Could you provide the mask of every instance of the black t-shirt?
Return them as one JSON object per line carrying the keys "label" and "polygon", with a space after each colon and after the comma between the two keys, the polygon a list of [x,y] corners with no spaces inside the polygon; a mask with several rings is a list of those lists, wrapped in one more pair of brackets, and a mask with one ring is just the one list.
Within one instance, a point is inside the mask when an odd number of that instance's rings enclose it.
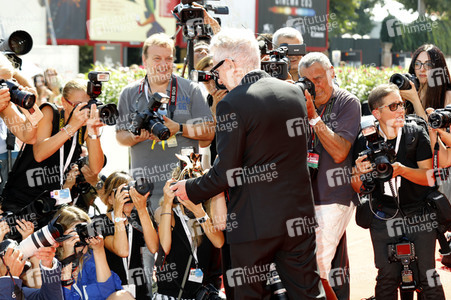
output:
{"label": "black t-shirt", "polygon": [[[123,285],[132,284],[136,284],[136,295],[137,299],[145,299],[147,294],[147,287],[145,283],[145,277],[141,249],[146,246],[145,243],[143,233],[134,228],[133,227],[131,253],[129,265],[129,273],[130,283],[128,279],[124,268],[123,259],[110,251],[105,246],[105,250],[108,264],[111,270],[119,276]],[[113,222],[109,219],[107,215],[103,214],[96,217],[102,219],[105,229],[103,232],[103,236],[105,237],[114,235],[115,230]],[[128,237],[128,225],[126,225],[126,231]]]}
{"label": "black t-shirt", "polygon": [[[402,130],[402,135],[396,157],[396,161],[407,167],[414,168],[418,168],[417,162],[432,158],[432,153],[429,136],[425,129],[419,126],[407,123]],[[417,185],[401,176],[401,184],[398,190],[400,205],[402,209],[413,209],[423,207],[426,195],[430,192],[432,188],[428,186]],[[376,187],[372,194],[373,197],[376,201],[376,205],[381,205],[390,208],[397,209],[396,198],[384,194],[384,183],[376,180]],[[367,149],[367,142],[361,134],[356,141],[354,146],[353,159],[353,163],[355,166],[355,160],[359,157],[359,153]],[[386,141],[395,148],[396,139]],[[407,144],[411,144],[409,152]],[[411,134],[407,134],[410,130]],[[410,141],[405,140],[410,138]]]}

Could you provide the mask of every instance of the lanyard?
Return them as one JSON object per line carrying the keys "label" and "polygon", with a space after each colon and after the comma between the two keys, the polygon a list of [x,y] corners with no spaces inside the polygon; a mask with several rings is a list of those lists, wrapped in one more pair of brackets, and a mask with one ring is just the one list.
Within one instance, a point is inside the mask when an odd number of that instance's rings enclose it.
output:
{"label": "lanyard", "polygon": [[76,146],[78,131],[73,135],[71,147],[69,154],[65,163],[64,162],[64,143],[62,146],[59,150],[60,158],[60,184],[61,188],[63,187],[64,183],[64,173],[65,171],[68,167],[70,163],[74,153]]}
{"label": "lanyard", "polygon": [[[129,225],[128,223],[128,236],[129,250],[129,254],[127,258],[123,257],[122,260],[124,268],[126,275],[127,281],[128,283],[129,277],[129,271],[131,258],[132,252],[132,248],[133,232],[133,228],[130,223]],[[114,211],[111,211],[111,217],[114,223],[114,217],[115,219],[114,212]]]}
{"label": "lanyard", "polygon": [[191,232],[188,227],[185,220],[185,216],[182,212],[180,208],[180,205],[177,206],[177,207],[173,209],[174,211],[180,219],[183,227],[190,243],[194,259],[195,259],[197,265],[198,260],[197,255],[197,246],[195,245],[193,245],[193,241]]}
{"label": "lanyard", "polygon": [[[395,148],[395,152],[397,155],[397,151],[398,152],[401,139],[402,133],[402,128],[399,128],[396,140]],[[379,124],[379,130],[384,139],[385,143],[387,140],[387,138],[385,134],[382,130]]]}
{"label": "lanyard", "polygon": [[[177,80],[176,76],[172,73],[171,80],[170,101],[168,110],[170,114],[170,119],[173,119],[175,110],[176,110],[177,96]],[[151,94],[151,90],[146,76],[144,80],[144,89],[146,97],[147,102],[149,102],[149,89]]]}

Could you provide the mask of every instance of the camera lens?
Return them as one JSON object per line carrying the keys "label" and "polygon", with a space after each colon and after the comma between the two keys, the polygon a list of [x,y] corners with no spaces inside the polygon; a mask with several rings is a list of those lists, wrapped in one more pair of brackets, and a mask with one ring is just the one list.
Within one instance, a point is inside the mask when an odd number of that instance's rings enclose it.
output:
{"label": "camera lens", "polygon": [[20,243],[18,249],[24,254],[24,258],[30,257],[34,254],[36,250],[42,247],[49,247],[53,245],[56,241],[56,239],[62,236],[64,231],[63,227],[54,220],[46,226],[39,230],[35,232]]}
{"label": "camera lens", "polygon": [[160,122],[157,122],[153,120],[152,120],[148,123],[152,123],[152,122],[154,123],[149,125],[151,125],[151,131],[154,135],[158,137],[159,140],[165,140],[169,139],[170,135],[170,131],[165,125]]}
{"label": "camera lens", "polygon": [[451,126],[451,111],[441,110],[437,110],[428,117],[428,121],[431,127],[435,129],[440,128],[446,128],[450,126]]}
{"label": "camera lens", "polygon": [[393,169],[387,156],[383,155],[376,157],[374,161],[375,165],[375,169],[378,173],[377,178],[381,181],[387,181],[391,179],[393,174]]}
{"label": "camera lens", "polygon": [[105,124],[110,126],[115,125],[118,117],[118,113],[117,106],[114,104],[108,104],[99,106],[99,116],[102,122]]}

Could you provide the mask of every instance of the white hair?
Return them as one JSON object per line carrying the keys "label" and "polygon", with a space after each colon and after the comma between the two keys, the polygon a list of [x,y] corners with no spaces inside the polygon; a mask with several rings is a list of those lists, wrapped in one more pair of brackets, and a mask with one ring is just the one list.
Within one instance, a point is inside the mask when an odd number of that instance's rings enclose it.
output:
{"label": "white hair", "polygon": [[299,63],[298,70],[299,74],[302,67],[303,68],[308,68],[315,63],[320,63],[326,71],[328,68],[329,70],[332,65],[328,57],[324,54],[320,52],[312,52],[302,57],[302,58]]}
{"label": "white hair", "polygon": [[252,32],[246,29],[230,28],[224,28],[217,34],[213,36],[210,45],[210,51],[213,55],[213,59],[218,62],[226,58],[230,58],[238,62],[243,69],[250,71],[256,69],[260,69],[260,52],[257,40]]}
{"label": "white hair", "polygon": [[303,44],[303,38],[301,32],[300,32],[294,28],[290,27],[284,27],[279,29],[273,34],[273,38],[272,40],[273,44],[277,47],[280,46],[279,39],[282,37],[292,39],[297,38],[300,42],[300,44]]}

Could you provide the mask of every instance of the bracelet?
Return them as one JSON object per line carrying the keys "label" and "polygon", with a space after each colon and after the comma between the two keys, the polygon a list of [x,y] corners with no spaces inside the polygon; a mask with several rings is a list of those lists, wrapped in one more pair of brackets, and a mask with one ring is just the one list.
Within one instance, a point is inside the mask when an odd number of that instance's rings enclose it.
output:
{"label": "bracelet", "polygon": [[67,287],[73,285],[74,283],[74,279],[72,278],[68,280],[61,280],[61,284],[63,287]]}
{"label": "bracelet", "polygon": [[70,133],[69,128],[68,130],[67,126],[65,126],[60,129],[63,131],[72,138],[74,135],[73,133]]}
{"label": "bracelet", "polygon": [[167,213],[169,212],[165,213],[160,213],[160,216],[168,214],[166,215],[172,215],[172,213]]}

